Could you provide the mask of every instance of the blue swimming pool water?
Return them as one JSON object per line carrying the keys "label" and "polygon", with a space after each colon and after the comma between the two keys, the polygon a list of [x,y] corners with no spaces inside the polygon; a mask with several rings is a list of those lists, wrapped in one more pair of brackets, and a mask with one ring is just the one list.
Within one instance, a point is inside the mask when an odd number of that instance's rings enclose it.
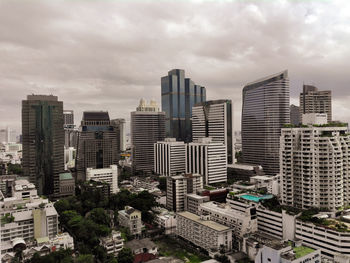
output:
{"label": "blue swimming pool water", "polygon": [[258,202],[263,199],[269,199],[273,197],[273,195],[266,195],[258,197],[253,195],[245,194],[243,195],[240,196],[240,197],[247,200],[255,202]]}

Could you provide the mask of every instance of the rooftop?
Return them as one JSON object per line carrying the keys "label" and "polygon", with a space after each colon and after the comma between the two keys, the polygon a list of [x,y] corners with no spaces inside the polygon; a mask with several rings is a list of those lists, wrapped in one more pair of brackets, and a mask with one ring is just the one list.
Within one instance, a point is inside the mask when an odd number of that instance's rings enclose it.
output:
{"label": "rooftop", "polygon": [[186,218],[196,222],[200,224],[208,227],[217,231],[225,231],[230,230],[230,228],[226,226],[220,224],[210,220],[205,220],[201,219],[201,217],[189,212],[185,211],[186,212],[182,212],[178,213],[178,216],[182,216]]}
{"label": "rooftop", "polygon": [[109,115],[107,111],[85,111],[87,112],[83,112],[83,120],[86,121],[108,121],[110,120]]}
{"label": "rooftop", "polygon": [[158,246],[149,238],[145,238],[143,239],[135,239],[126,243],[125,246],[126,247],[131,249],[132,250],[136,250],[145,248],[150,249],[152,249]]}
{"label": "rooftop", "polygon": [[59,174],[59,180],[72,180],[73,178],[71,173],[63,173]]}

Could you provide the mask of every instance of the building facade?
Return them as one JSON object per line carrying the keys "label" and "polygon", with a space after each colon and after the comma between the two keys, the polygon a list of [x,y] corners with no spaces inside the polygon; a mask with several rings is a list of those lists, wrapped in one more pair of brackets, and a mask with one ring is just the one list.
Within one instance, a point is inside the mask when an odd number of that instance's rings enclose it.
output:
{"label": "building facade", "polygon": [[155,165],[154,170],[156,174],[163,176],[172,176],[180,173],[180,174],[185,172],[185,158],[186,146],[184,142],[178,141],[174,138],[165,138],[165,141],[159,141],[154,144],[154,163]]}
{"label": "building facade", "polygon": [[53,197],[59,193],[59,174],[64,171],[64,134],[63,123],[63,102],[58,100],[57,96],[33,95],[28,95],[26,100],[22,100],[22,125],[23,147],[23,158],[22,162],[23,170],[23,175],[29,177],[31,182],[35,184],[39,193],[45,195]]}
{"label": "building facade", "polygon": [[159,141],[163,141],[165,137],[165,113],[159,111],[159,107],[155,101],[151,101],[150,104],[146,104],[145,100],[141,98],[139,106],[135,112],[131,112],[131,133],[132,155],[132,164],[134,173],[151,173],[154,168],[154,143]]}
{"label": "building facade", "polygon": [[117,145],[117,138],[113,127],[111,124],[108,112],[98,111],[94,112],[84,112],[79,133],[78,140],[77,157],[76,164],[77,180],[86,181],[86,172],[87,168],[99,169],[103,168],[107,168],[118,163],[117,153],[116,149]]}
{"label": "building facade", "polygon": [[142,224],[141,213],[140,211],[129,206],[126,206],[124,210],[122,210],[118,211],[118,216],[119,224],[124,227],[126,227],[131,235],[136,236],[140,236],[142,231]]}
{"label": "building facade", "polygon": [[233,133],[233,125],[232,104],[232,100],[217,100],[213,101],[208,101],[196,104],[192,109],[192,138],[194,143],[200,138],[207,137],[211,137],[213,142],[219,142],[224,144],[227,148],[227,160],[228,164],[232,164],[234,160]]}
{"label": "building facade", "polygon": [[350,148],[350,137],[347,133],[347,127],[316,127],[312,124],[307,127],[303,128],[283,128],[281,138],[281,149],[280,153],[281,161],[280,169],[281,179],[281,193],[282,203],[286,205],[306,209],[313,207],[324,208],[329,209],[333,211],[350,204],[350,168],[349,164],[350,158],[349,152]]}
{"label": "building facade", "polygon": [[319,91],[315,86],[309,85],[303,85],[303,91],[300,95],[300,119],[302,115],[302,114],[313,113],[326,113],[327,115],[327,121],[330,122],[332,121],[332,97],[331,92],[330,90],[324,91]]}
{"label": "building facade", "polygon": [[220,224],[216,222],[210,220],[208,216],[199,216],[186,211],[187,212],[183,212],[177,213],[177,224],[176,231],[177,235],[183,238],[197,246],[202,248],[209,252],[218,252],[222,247],[228,252],[232,250],[232,230],[228,227]]}
{"label": "building facade", "polygon": [[196,142],[190,143],[186,145],[186,173],[200,174],[203,176],[203,180],[205,184],[210,184],[223,182],[227,182],[227,151],[226,146],[222,143],[217,142],[213,142],[211,138],[207,137],[208,138],[199,138]]}
{"label": "building facade", "polygon": [[103,168],[99,169],[87,168],[86,175],[86,179],[87,181],[91,180],[96,181],[108,183],[110,186],[110,190],[111,194],[115,194],[115,193],[119,192],[118,181],[118,166],[116,165],[112,165],[108,168]]}
{"label": "building facade", "polygon": [[115,129],[115,131],[117,135],[118,143],[117,145],[118,155],[126,150],[126,133],[125,126],[126,122],[125,119],[121,118],[117,119],[112,119],[111,122]]}
{"label": "building facade", "polygon": [[168,75],[161,78],[162,111],[166,113],[166,137],[170,137],[175,138],[179,141],[190,142],[192,141],[192,107],[197,103],[206,101],[206,90],[205,88],[195,84],[191,79],[185,77],[185,71],[180,69],[174,69],[168,72]]}
{"label": "building facade", "polygon": [[243,89],[242,120],[242,156],[245,163],[257,165],[262,165],[265,173],[269,175],[276,175],[279,171],[279,140],[281,128],[286,124],[290,123],[289,85],[288,72],[283,70],[283,72],[255,81],[246,85]]}
{"label": "building facade", "polygon": [[299,125],[301,123],[300,112],[300,107],[296,106],[292,104],[290,107],[290,123],[293,125]]}
{"label": "building facade", "polygon": [[197,174],[185,174],[169,177],[167,177],[167,188],[166,205],[167,209],[177,212],[184,211],[186,194],[191,193],[196,193],[196,191],[203,188],[203,180],[201,175]]}

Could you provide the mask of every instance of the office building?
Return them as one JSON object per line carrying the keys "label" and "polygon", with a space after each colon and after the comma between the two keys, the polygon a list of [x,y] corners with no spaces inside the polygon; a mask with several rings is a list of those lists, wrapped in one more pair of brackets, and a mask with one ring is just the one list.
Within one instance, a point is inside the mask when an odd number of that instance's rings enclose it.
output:
{"label": "office building", "polygon": [[112,119],[111,122],[114,127],[115,131],[117,135],[118,143],[117,142],[118,155],[120,155],[120,153],[125,151],[126,149],[126,132],[125,123],[126,123],[125,119],[120,118],[118,119]]}
{"label": "office building", "polygon": [[66,173],[62,173],[59,175],[60,185],[60,190],[59,197],[62,198],[63,198],[75,195],[75,181],[71,173],[69,172],[64,172]]}
{"label": "office building", "polygon": [[203,196],[193,193],[188,193],[190,194],[185,194],[185,203],[184,210],[194,214],[200,215],[200,205],[206,202],[209,202],[209,196]]}
{"label": "office building", "polygon": [[74,125],[74,114],[73,110],[63,110],[64,120],[64,126],[67,126]]}
{"label": "office building", "polygon": [[162,111],[166,113],[166,137],[170,137],[175,138],[179,141],[190,142],[192,141],[192,107],[197,103],[206,101],[206,90],[205,88],[195,84],[191,79],[185,77],[185,71],[180,69],[174,69],[168,72],[168,75],[161,78]]}
{"label": "office building", "polygon": [[231,228],[210,220],[208,216],[199,216],[186,211],[184,212],[177,213],[177,224],[176,231],[177,235],[184,239],[205,250],[209,253],[212,252],[219,252],[220,248],[224,248],[226,252],[232,251],[232,232]]}
{"label": "office building", "polygon": [[203,178],[205,184],[210,184],[223,182],[227,182],[227,163],[226,146],[222,143],[217,142],[213,142],[210,137],[205,138],[199,138],[196,142],[190,143],[186,145],[186,173],[192,173],[201,174]]}
{"label": "office building", "polygon": [[132,155],[132,160],[133,172],[143,174],[148,174],[152,172],[154,168],[154,143],[159,141],[163,141],[165,137],[165,113],[159,111],[159,107],[155,101],[151,100],[149,105],[145,100],[141,99],[136,111],[131,112],[131,133]]}
{"label": "office building", "polygon": [[72,147],[76,148],[77,146],[78,129],[75,128],[74,121],[74,114],[73,110],[63,110],[64,122],[65,143],[65,147],[68,148],[68,147]]}
{"label": "office building", "polygon": [[283,72],[249,83],[243,88],[242,123],[242,153],[243,161],[248,164],[261,165],[267,175],[274,175],[279,173],[279,139],[283,125],[290,123],[289,83],[287,70]]}
{"label": "office building", "polygon": [[122,210],[118,211],[118,218],[120,226],[126,227],[128,230],[130,235],[136,236],[140,236],[142,231],[142,224],[141,213],[140,211],[129,206],[126,206],[124,210]]}
{"label": "office building", "polygon": [[87,168],[99,169],[104,168],[109,168],[110,166],[118,163],[116,151],[117,139],[113,126],[111,124],[108,112],[99,111],[95,112],[84,112],[79,133],[78,140],[77,157],[76,162],[77,180],[86,181],[86,172]]}
{"label": "office building", "polygon": [[296,106],[292,104],[291,106],[290,104],[290,124],[295,125],[299,125],[301,123],[300,112],[300,107]]}
{"label": "office building", "polygon": [[[343,127],[322,127],[318,121],[313,125],[308,125],[308,127],[298,128],[283,128],[281,138],[281,149],[280,153],[281,163],[281,193],[282,203],[289,206],[293,206],[304,209],[315,207],[327,209],[334,211],[350,204],[350,169],[349,165],[350,157],[348,151],[350,147],[350,137],[347,133],[347,128],[345,123]],[[326,121],[326,115],[324,114],[324,124]]]}
{"label": "office building", "polygon": [[215,100],[213,101],[208,101],[196,104],[192,109],[192,138],[194,143],[200,138],[207,137],[211,137],[213,142],[218,142],[222,143],[226,145],[227,151],[227,163],[232,164],[234,160],[233,137],[233,128],[232,105],[232,100]]}
{"label": "office building", "polygon": [[117,165],[112,165],[108,168],[101,168],[99,169],[87,168],[86,175],[86,179],[87,181],[91,180],[96,181],[108,183],[110,186],[110,192],[114,194],[118,192],[119,192],[118,183],[118,169]]}
{"label": "office building", "polygon": [[174,138],[165,138],[165,141],[159,141],[154,144],[155,167],[154,168],[155,173],[162,176],[172,176],[180,173],[180,174],[185,172],[185,159],[186,145],[182,142],[178,141]]}
{"label": "office building", "polygon": [[2,129],[0,129],[0,143],[7,143],[8,141],[8,131],[6,127],[6,129],[4,128]]}
{"label": "office building", "polygon": [[177,212],[184,211],[186,194],[192,193],[196,193],[196,191],[203,188],[203,180],[201,175],[197,174],[185,174],[181,175],[178,175],[170,177],[167,177],[166,205],[167,209]]}
{"label": "office building", "polygon": [[53,197],[59,193],[59,175],[64,169],[64,146],[63,113],[63,102],[58,100],[57,96],[49,95],[28,95],[26,100],[22,100],[22,124],[23,146],[23,159],[22,163],[23,169],[23,175],[29,177],[31,182],[35,184],[40,195],[53,196]]}
{"label": "office building", "polygon": [[315,86],[309,85],[303,85],[303,91],[300,95],[300,118],[303,114],[312,113],[326,113],[327,115],[327,121],[330,122],[332,121],[332,97],[331,92],[330,90],[324,91],[319,91]]}

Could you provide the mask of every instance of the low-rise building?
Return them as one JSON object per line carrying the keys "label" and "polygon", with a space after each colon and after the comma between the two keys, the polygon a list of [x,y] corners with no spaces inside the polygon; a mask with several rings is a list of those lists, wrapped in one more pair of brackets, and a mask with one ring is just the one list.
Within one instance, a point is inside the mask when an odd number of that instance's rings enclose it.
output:
{"label": "low-rise building", "polygon": [[117,256],[120,250],[121,251],[123,249],[124,245],[124,241],[121,235],[121,232],[113,230],[111,234],[109,236],[100,238],[100,245],[106,249],[107,253],[108,254],[112,254],[115,256]]}
{"label": "low-rise building", "polygon": [[204,203],[209,201],[209,196],[202,196],[195,194],[186,194],[185,197],[185,208],[184,210],[198,215],[200,214],[199,209],[200,205]]}
{"label": "low-rise building", "polygon": [[122,210],[118,211],[118,216],[119,224],[124,227],[126,227],[131,235],[137,236],[141,235],[142,230],[142,226],[141,213],[140,211],[129,206],[126,206],[124,210]]}
{"label": "low-rise building", "polygon": [[280,177],[279,175],[273,176],[258,175],[256,176],[250,177],[250,183],[254,184],[255,185],[255,189],[260,189],[264,188],[266,189],[268,193],[278,196],[280,193],[279,185]]}
{"label": "low-rise building", "polygon": [[61,249],[69,249],[74,250],[74,241],[72,236],[70,236],[68,232],[63,232],[65,233],[60,233],[55,236],[54,238],[50,239],[51,250],[54,251]]}
{"label": "low-rise building", "polygon": [[116,165],[110,165],[110,167],[108,168],[92,169],[94,168],[87,168],[86,175],[86,180],[88,181],[90,180],[102,182],[106,183],[110,185],[110,192],[114,194],[115,193],[119,192],[118,183],[118,166]]}
{"label": "low-rise building", "polygon": [[225,226],[213,221],[209,220],[209,216],[199,216],[195,214],[185,211],[177,214],[177,227],[176,231],[177,235],[186,240],[192,243],[197,246],[202,248],[209,252],[214,253],[219,251],[223,247],[226,251],[230,251],[232,248],[232,231],[230,227]]}
{"label": "low-rise building", "polygon": [[306,262],[315,263],[321,263],[321,251],[316,249],[316,250],[306,246],[302,246],[300,242],[286,242],[282,240],[271,237],[257,232],[258,233],[251,234],[244,238],[243,252],[247,254],[250,260],[254,260],[257,263],[302,263]]}
{"label": "low-rise building", "polygon": [[175,234],[176,230],[176,215],[175,213],[163,208],[158,207],[154,209],[151,209],[156,212],[156,215],[154,220],[157,225],[163,229],[164,229],[164,233],[167,235]]}
{"label": "low-rise building", "polygon": [[126,248],[130,248],[133,254],[136,255],[144,253],[148,253],[150,254],[157,255],[158,253],[158,248],[156,244],[149,238],[146,238],[142,239],[135,239],[131,241],[127,242],[126,242],[125,246]]}

